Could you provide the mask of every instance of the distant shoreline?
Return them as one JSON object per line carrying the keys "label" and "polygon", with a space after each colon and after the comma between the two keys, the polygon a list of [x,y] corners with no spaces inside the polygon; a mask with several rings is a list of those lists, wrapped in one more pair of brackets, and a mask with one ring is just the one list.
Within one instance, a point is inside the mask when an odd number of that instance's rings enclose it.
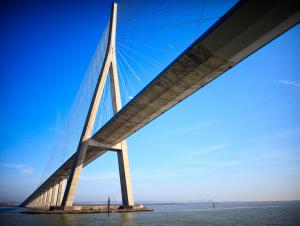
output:
{"label": "distant shoreline", "polygon": [[300,202],[300,200],[285,200],[281,201],[221,201],[203,202],[155,202],[157,203],[153,202],[143,202],[144,205],[173,205],[196,204],[210,204],[214,203],[225,204],[245,203],[267,203],[290,202]]}
{"label": "distant shoreline", "polygon": [[5,203],[0,203],[0,208],[7,207],[16,207],[20,204]]}

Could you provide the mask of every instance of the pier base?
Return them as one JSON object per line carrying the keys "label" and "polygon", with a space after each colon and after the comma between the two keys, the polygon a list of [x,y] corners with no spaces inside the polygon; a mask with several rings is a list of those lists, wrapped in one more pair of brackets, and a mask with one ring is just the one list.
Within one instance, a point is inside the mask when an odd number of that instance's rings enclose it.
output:
{"label": "pier base", "polygon": [[[65,206],[66,207],[60,206],[52,206],[49,210],[43,209],[45,210],[37,209],[32,209],[29,211],[23,212],[21,213],[28,214],[78,214],[99,213],[107,213],[107,205],[95,205],[91,206],[73,206],[69,207]],[[142,205],[128,206],[110,205],[110,213],[134,212],[144,212],[153,211],[153,209],[146,208]]]}

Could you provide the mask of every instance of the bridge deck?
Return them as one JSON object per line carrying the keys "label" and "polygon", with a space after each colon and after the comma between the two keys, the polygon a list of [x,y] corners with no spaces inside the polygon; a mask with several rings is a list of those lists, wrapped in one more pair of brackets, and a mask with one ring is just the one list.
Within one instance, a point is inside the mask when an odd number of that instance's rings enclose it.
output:
{"label": "bridge deck", "polygon": [[[267,1],[243,1],[239,3],[220,19],[217,23],[198,39],[172,63],[151,82],[132,100],[94,135],[92,139],[108,145],[112,146],[120,142],[181,101],[222,74],[248,56],[299,22],[300,18],[299,8],[295,1],[274,1],[271,3]],[[36,190],[24,203],[25,203],[40,192],[47,189],[61,177],[66,177],[68,171],[71,167],[74,154]],[[87,152],[85,162],[85,166],[106,151],[90,147]]]}

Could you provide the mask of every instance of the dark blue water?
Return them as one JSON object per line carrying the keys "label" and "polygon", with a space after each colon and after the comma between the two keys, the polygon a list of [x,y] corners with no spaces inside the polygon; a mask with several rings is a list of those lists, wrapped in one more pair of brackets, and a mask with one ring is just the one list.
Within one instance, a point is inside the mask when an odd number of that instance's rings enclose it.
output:
{"label": "dark blue water", "polygon": [[77,225],[83,226],[106,225],[108,226],[113,225],[136,226],[145,225],[162,226],[169,225],[173,226],[192,225],[240,225],[253,225],[257,226],[262,225],[288,225],[295,226],[300,225],[300,202],[253,202],[249,203],[217,203],[214,208],[209,204],[196,204],[150,205],[146,206],[154,209],[154,212],[126,213],[116,213],[107,215],[103,213],[93,214],[65,214],[49,215],[45,214],[35,215],[17,213],[25,210],[22,208],[0,208],[0,225],[3,226],[9,225],[34,226]]}

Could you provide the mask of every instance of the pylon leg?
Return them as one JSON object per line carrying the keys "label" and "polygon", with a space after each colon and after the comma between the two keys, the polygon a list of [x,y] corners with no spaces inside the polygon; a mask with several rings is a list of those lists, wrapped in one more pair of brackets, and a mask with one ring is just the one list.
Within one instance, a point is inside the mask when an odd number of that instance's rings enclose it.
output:
{"label": "pylon leg", "polygon": [[73,204],[75,194],[77,189],[77,185],[79,181],[80,177],[80,175],[83,165],[87,149],[87,143],[82,143],[82,144],[75,160],[72,167],[71,172],[69,177],[62,202],[62,206],[69,207],[71,207]]}
{"label": "pylon leg", "polygon": [[130,172],[128,156],[127,144],[124,140],[121,144],[122,148],[121,150],[117,152],[118,158],[119,172],[120,176],[120,180],[122,196],[122,200],[123,206],[134,206],[131,177]]}

